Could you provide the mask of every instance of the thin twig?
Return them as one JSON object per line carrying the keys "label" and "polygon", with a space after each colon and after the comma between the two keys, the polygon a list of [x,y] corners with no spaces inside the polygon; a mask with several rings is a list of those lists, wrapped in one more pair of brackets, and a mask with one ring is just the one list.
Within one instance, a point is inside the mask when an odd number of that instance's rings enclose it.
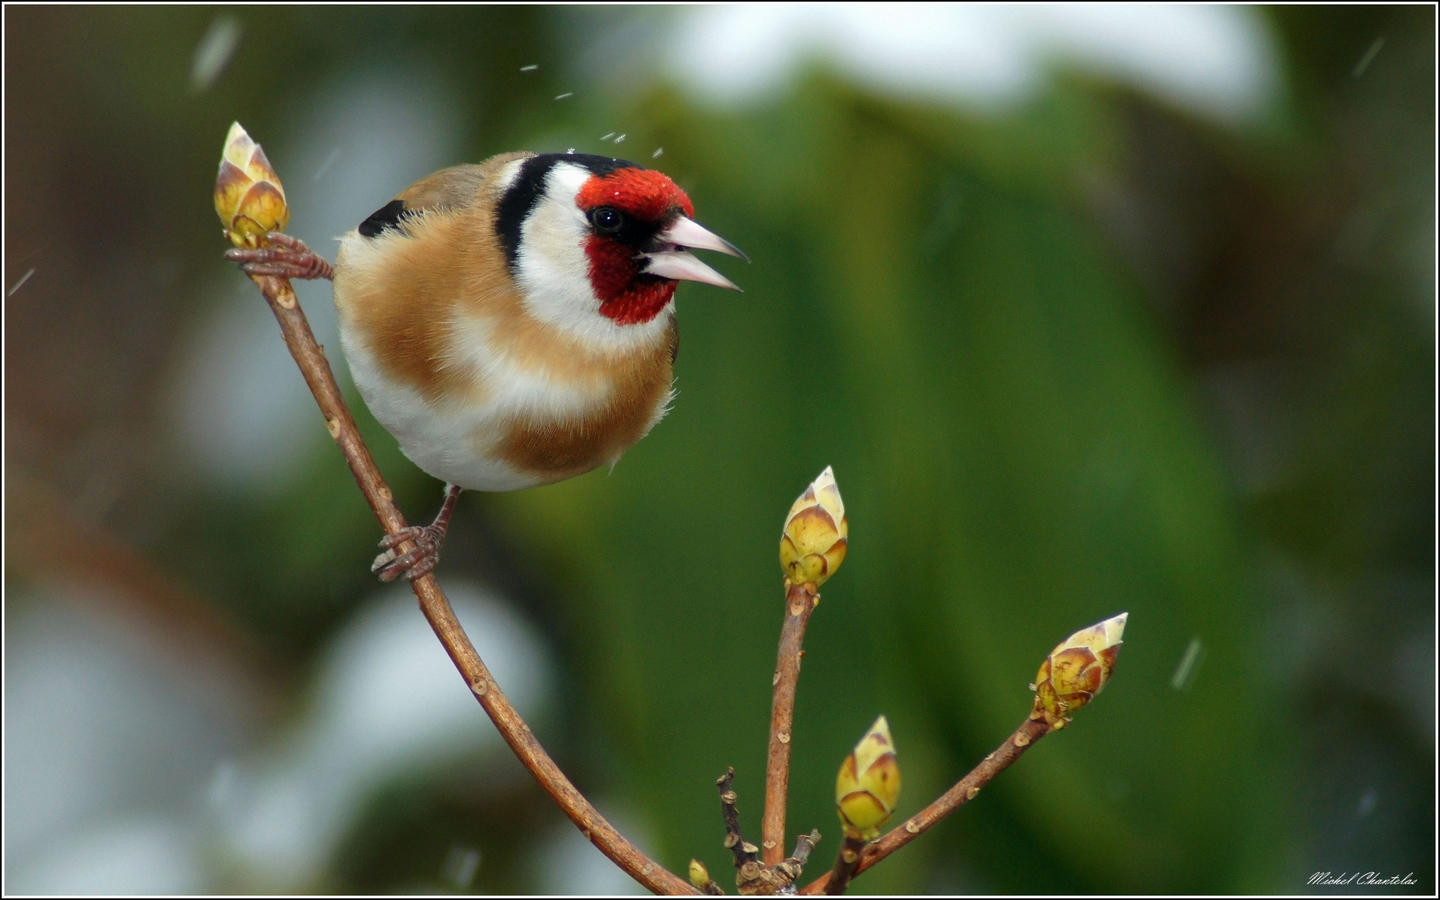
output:
{"label": "thin twig", "polygon": [[738,797],[733,788],[735,773],[733,767],[728,767],[726,774],[717,780],[723,817],[726,828],[724,846],[732,852],[737,873],[736,884],[742,894],[757,893],[756,887],[766,880],[768,871],[758,856],[759,848],[744,839],[739,822],[737,803]]}
{"label": "thin twig", "polygon": [[821,840],[821,835],[818,829],[813,829],[809,835],[801,835],[797,837],[796,848],[793,854],[785,862],[795,864],[803,868],[808,862],[809,857],[816,846]]}
{"label": "thin twig", "polygon": [[824,884],[824,893],[828,895],[840,895],[844,893],[856,872],[860,857],[867,844],[864,839],[846,834],[835,863]]}
{"label": "thin twig", "polygon": [[[467,684],[519,760],[590,841],[626,873],[656,894],[697,894],[696,889],[645,855],[606,821],[554,763],[508,700],[479,656],[434,577],[427,575],[410,582],[422,611]],[[365,497],[387,534],[396,534],[407,525],[359,433],[320,346],[316,342],[288,279],[255,275],[255,281],[278,319],[286,345],[295,359],[324,416],[331,436],[335,439]],[[414,548],[408,540],[396,549],[400,554]]]}
{"label": "thin twig", "polygon": [[[876,841],[868,845],[861,854],[853,874],[860,874],[926,831],[977,795],[981,789],[1020,757],[1031,746],[1052,729],[1043,719],[1028,719],[1000,746],[937,800]],[[825,893],[832,874],[827,873],[802,889],[799,893],[810,895]]]}
{"label": "thin twig", "polygon": [[795,699],[801,664],[803,638],[808,621],[818,601],[815,584],[787,585],[785,619],[779,644],[776,669],[773,681],[772,712],[766,774],[765,806],[762,821],[762,845],[764,862],[770,866],[779,865],[784,855],[785,824]]}
{"label": "thin twig", "polygon": [[809,835],[798,835],[794,854],[773,866],[763,864],[758,854],[759,848],[745,841],[740,827],[737,806],[737,793],[733,790],[734,768],[727,768],[727,773],[717,780],[726,830],[724,846],[732,851],[737,872],[736,884],[742,895],[770,895],[786,891],[793,893],[791,886],[800,877],[811,853],[821,839],[819,831],[814,829]]}
{"label": "thin twig", "polygon": [[740,826],[737,806],[738,796],[733,788],[735,773],[733,767],[727,767],[727,772],[717,780],[721,805],[722,815],[726,828],[725,848],[732,851],[736,869],[740,870],[747,864],[757,862],[759,848],[745,841]]}
{"label": "thin twig", "polygon": [[800,877],[812,851],[822,838],[818,830],[812,830],[811,834],[798,836],[794,853],[774,867],[777,885],[782,888],[791,885]]}

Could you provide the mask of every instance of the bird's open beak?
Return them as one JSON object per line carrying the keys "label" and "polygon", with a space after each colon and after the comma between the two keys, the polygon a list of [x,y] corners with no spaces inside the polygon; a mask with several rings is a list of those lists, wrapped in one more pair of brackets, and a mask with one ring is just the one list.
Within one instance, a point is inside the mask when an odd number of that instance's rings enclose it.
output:
{"label": "bird's open beak", "polygon": [[660,245],[670,245],[665,249],[640,255],[646,262],[644,273],[665,278],[694,281],[741,292],[739,287],[690,253],[687,249],[700,249],[717,251],[749,261],[745,254],[731,244],[685,216],[681,216],[656,236]]}

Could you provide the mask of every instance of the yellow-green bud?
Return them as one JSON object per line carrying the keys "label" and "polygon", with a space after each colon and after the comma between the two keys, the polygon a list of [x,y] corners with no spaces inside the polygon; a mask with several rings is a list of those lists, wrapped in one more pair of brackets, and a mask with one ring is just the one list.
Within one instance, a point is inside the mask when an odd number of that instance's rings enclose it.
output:
{"label": "yellow-green bud", "polygon": [[1041,664],[1034,688],[1036,695],[1034,718],[1044,718],[1052,728],[1059,729],[1069,723],[1068,714],[1090,702],[1103,687],[1112,674],[1128,615],[1123,613],[1076,633],[1057,646]]}
{"label": "yellow-green bud", "polygon": [[215,207],[224,227],[225,236],[237,247],[256,248],[264,244],[265,235],[272,231],[283,231],[288,223],[289,213],[283,187],[259,144],[254,142],[237,121],[232,126],[227,136],[215,187]]}
{"label": "yellow-green bud", "polygon": [[843,503],[831,468],[827,467],[793,504],[786,520],[780,544],[780,563],[787,577],[794,584],[823,584],[839,567],[845,556],[848,540],[848,524]]}
{"label": "yellow-green bud", "polygon": [[698,859],[692,859],[689,864],[688,874],[691,884],[704,891],[712,881],[707,869]]}
{"label": "yellow-green bud", "polygon": [[878,837],[880,828],[892,815],[898,803],[901,786],[901,777],[897,759],[886,718],[882,714],[841,765],[836,784],[836,803],[841,822],[847,836],[870,840]]}

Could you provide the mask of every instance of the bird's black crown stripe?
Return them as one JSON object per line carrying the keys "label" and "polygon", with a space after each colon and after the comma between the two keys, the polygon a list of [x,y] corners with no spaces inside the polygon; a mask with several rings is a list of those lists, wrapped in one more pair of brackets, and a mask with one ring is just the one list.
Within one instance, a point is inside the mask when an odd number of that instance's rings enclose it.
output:
{"label": "bird's black crown stripe", "polygon": [[361,235],[370,238],[376,237],[388,229],[397,228],[400,221],[405,218],[415,215],[415,211],[406,209],[403,201],[397,199],[391,201],[371,215],[359,225],[358,230]]}
{"label": "bird's black crown stripe", "polygon": [[589,170],[594,174],[603,177],[623,168],[644,168],[634,163],[619,159],[590,154],[547,154],[546,156],[553,157],[555,162],[565,161],[573,163]]}
{"label": "bird's black crown stripe", "polygon": [[538,202],[544,190],[546,178],[557,163],[566,162],[580,166],[599,176],[604,176],[624,168],[643,168],[629,161],[589,154],[557,153],[536,155],[523,161],[517,176],[501,198],[496,211],[495,228],[505,252],[507,264],[513,273],[515,269],[522,226]]}

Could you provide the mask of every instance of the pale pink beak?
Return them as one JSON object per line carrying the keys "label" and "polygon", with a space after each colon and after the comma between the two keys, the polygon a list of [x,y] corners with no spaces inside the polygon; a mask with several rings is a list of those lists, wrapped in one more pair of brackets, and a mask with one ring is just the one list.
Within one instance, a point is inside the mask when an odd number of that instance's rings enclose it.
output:
{"label": "pale pink beak", "polygon": [[694,281],[741,292],[739,287],[689,252],[685,248],[711,250],[749,261],[745,254],[731,244],[685,216],[680,216],[656,237],[661,243],[672,245],[666,250],[639,254],[646,262],[644,273],[665,278]]}

